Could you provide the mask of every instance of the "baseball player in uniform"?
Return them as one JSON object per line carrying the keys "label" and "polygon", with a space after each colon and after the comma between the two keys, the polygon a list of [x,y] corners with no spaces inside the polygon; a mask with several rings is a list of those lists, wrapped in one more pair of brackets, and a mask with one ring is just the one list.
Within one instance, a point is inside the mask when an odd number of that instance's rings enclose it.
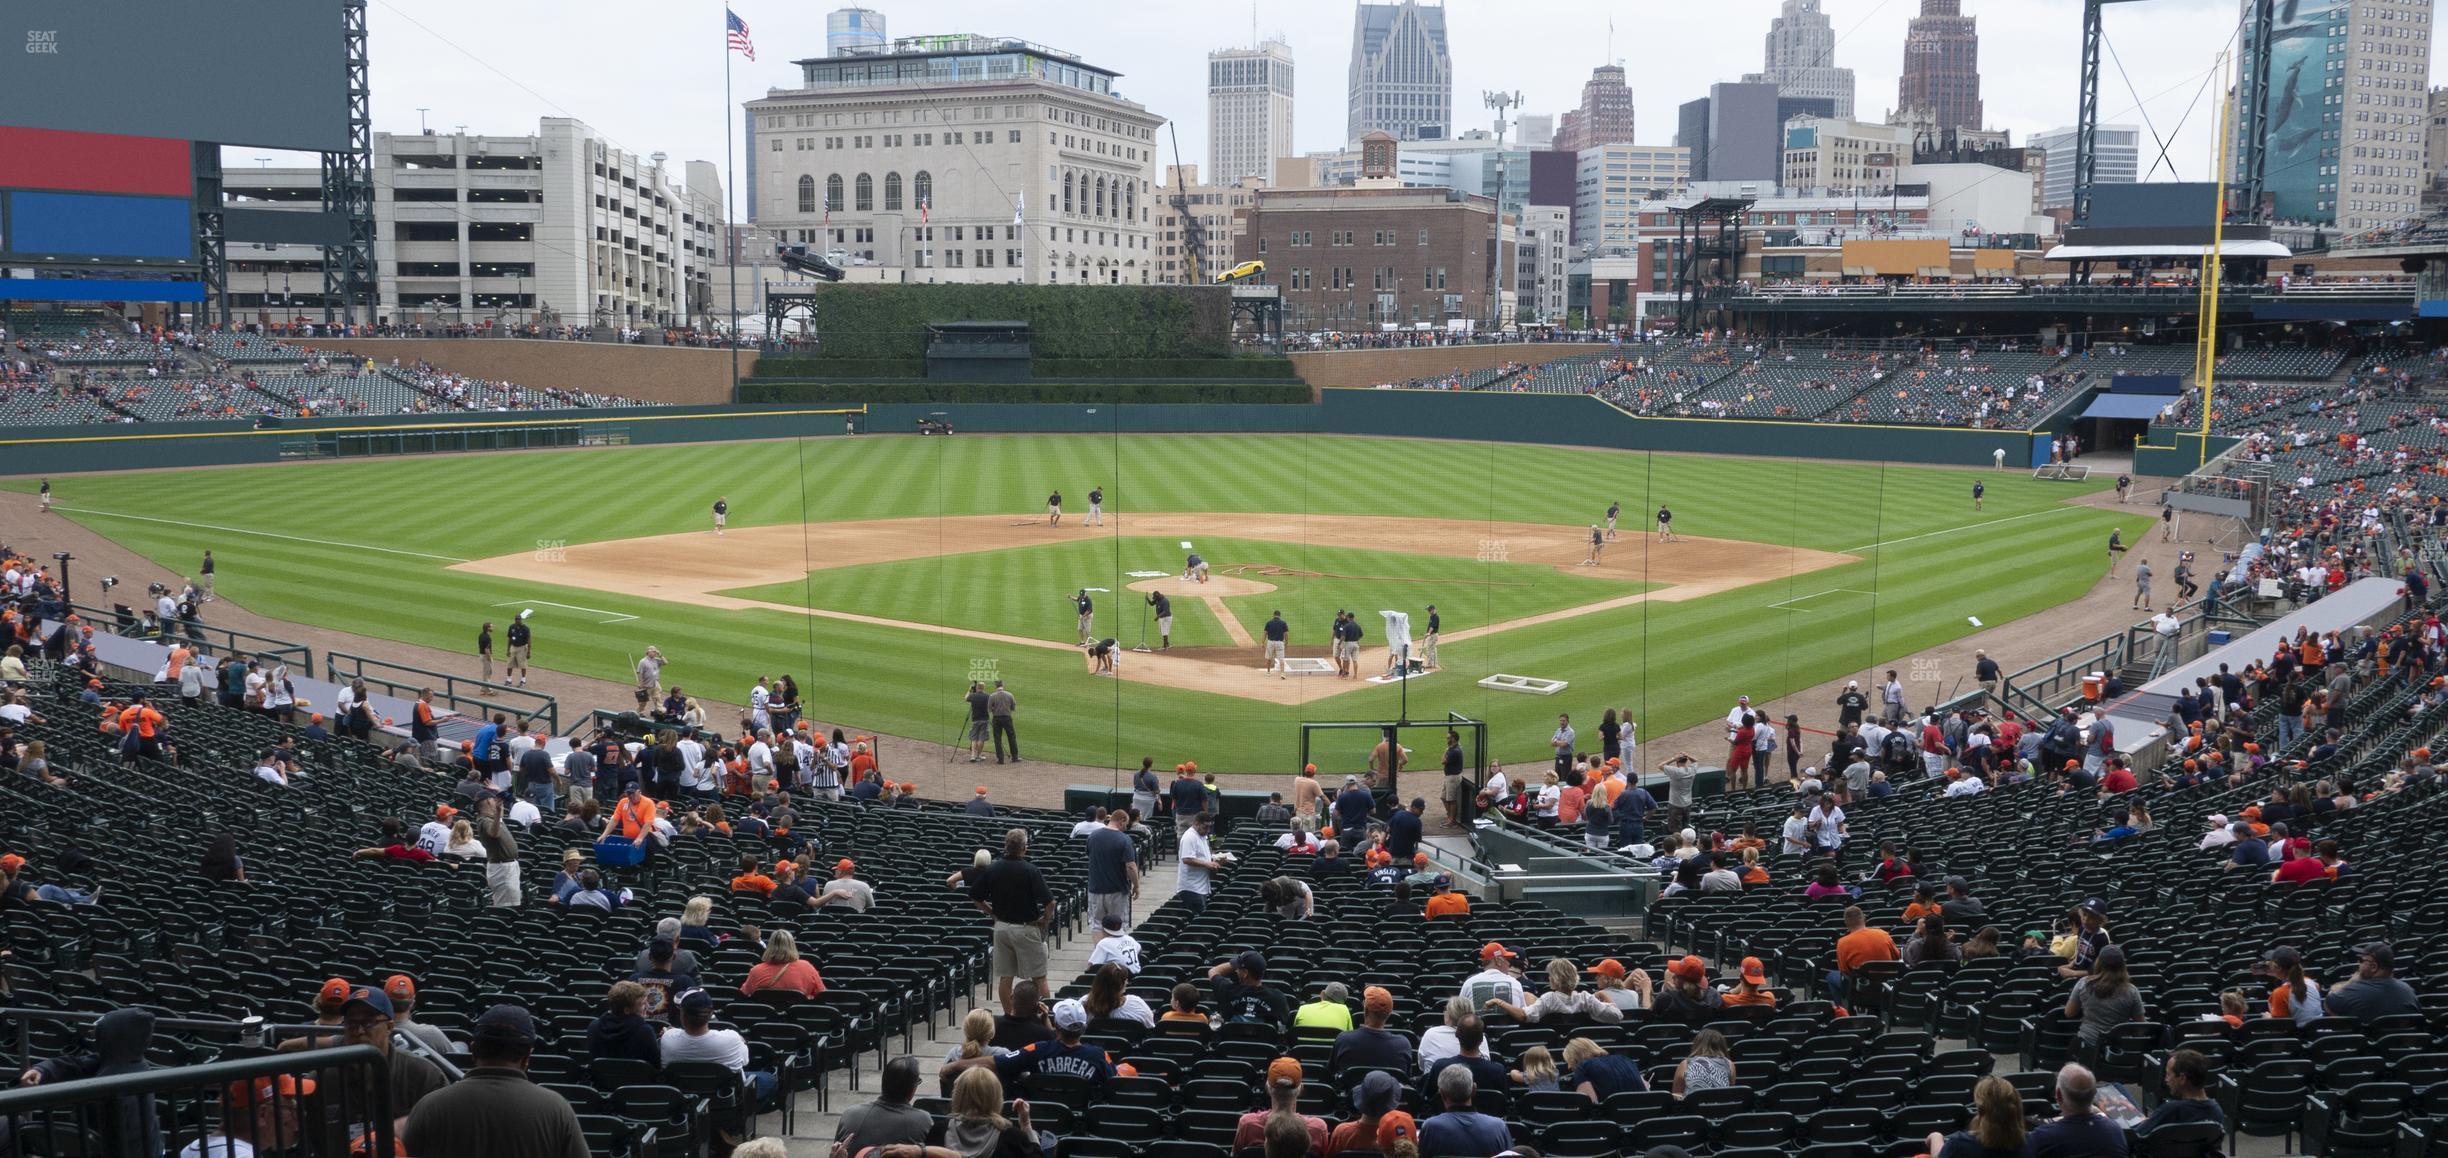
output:
{"label": "baseball player in uniform", "polygon": [[1673,541],[1674,537],[1671,528],[1672,515],[1670,510],[1662,504],[1657,513],[1656,519],[1659,542]]}
{"label": "baseball player in uniform", "polygon": [[1208,581],[1209,564],[1199,555],[1191,552],[1186,558],[1183,576],[1184,580],[1204,583]]}
{"label": "baseball player in uniform", "polygon": [[1103,494],[1101,486],[1093,487],[1088,496],[1089,509],[1085,525],[1096,526],[1102,526],[1102,502]]}
{"label": "baseball player in uniform", "polygon": [[1441,619],[1434,604],[1430,604],[1426,606],[1427,618],[1426,630],[1421,642],[1421,660],[1427,668],[1438,668],[1437,650],[1441,623]]}
{"label": "baseball player in uniform", "polygon": [[1617,523],[1621,508],[1620,501],[1611,503],[1606,511],[1604,525],[1606,538],[1612,540],[1617,538]]}
{"label": "baseball player in uniform", "polygon": [[1047,501],[1049,521],[1049,525],[1058,526],[1061,516],[1062,494],[1057,490],[1051,493]]}
{"label": "baseball player in uniform", "polygon": [[1269,672],[1278,672],[1282,678],[1288,678],[1288,674],[1279,672],[1284,665],[1288,632],[1288,626],[1277,608],[1263,627],[1264,640],[1265,670]]}
{"label": "baseball player in uniform", "polygon": [[1598,567],[1605,540],[1601,527],[1597,523],[1589,526],[1588,543],[1589,547],[1588,554],[1582,565]]}
{"label": "baseball player in uniform", "polygon": [[1073,599],[1078,616],[1078,627],[1081,645],[1087,645],[1093,639],[1093,601],[1086,589],[1082,588],[1075,595]]}
{"label": "baseball player in uniform", "polygon": [[504,678],[511,686],[524,687],[528,676],[528,664],[531,652],[531,630],[527,621],[532,613],[531,609],[522,609],[507,630],[507,665]]}
{"label": "baseball player in uniform", "polygon": [[728,508],[727,503],[727,497],[719,497],[712,506],[713,524],[714,529],[718,536],[722,534],[727,523]]}
{"label": "baseball player in uniform", "polygon": [[1147,602],[1154,608],[1153,612],[1160,637],[1160,651],[1169,649],[1169,637],[1173,619],[1172,607],[1169,598],[1162,591],[1149,591]]}

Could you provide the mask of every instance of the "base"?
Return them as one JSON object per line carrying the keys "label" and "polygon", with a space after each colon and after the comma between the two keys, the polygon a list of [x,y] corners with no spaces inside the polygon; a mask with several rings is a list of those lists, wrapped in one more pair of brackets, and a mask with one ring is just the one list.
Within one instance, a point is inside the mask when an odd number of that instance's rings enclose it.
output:
{"label": "base", "polygon": [[1293,657],[1282,660],[1278,670],[1283,676],[1294,676],[1334,675],[1336,670],[1332,660],[1319,657]]}
{"label": "base", "polygon": [[1556,694],[1569,686],[1569,681],[1505,674],[1495,674],[1477,681],[1478,685],[1492,690],[1511,691],[1544,696]]}

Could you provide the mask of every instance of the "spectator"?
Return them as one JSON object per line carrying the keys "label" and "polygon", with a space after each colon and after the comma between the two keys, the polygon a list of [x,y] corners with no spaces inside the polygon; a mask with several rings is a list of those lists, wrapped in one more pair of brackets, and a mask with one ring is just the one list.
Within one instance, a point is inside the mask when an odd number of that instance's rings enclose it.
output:
{"label": "spectator", "polygon": [[702,989],[691,988],[676,1000],[678,1023],[661,1034],[660,1047],[664,1065],[685,1061],[712,1061],[740,1075],[750,1084],[755,1105],[761,1106],[774,1099],[778,1079],[772,1072],[747,1070],[750,1058],[746,1041],[737,1030],[713,1028],[714,1006],[712,996]]}
{"label": "spectator", "polygon": [[1755,1006],[1774,1007],[1777,1003],[1777,995],[1767,987],[1763,961],[1757,957],[1744,957],[1740,964],[1737,984],[1722,994],[1721,1004],[1730,1007]]}
{"label": "spectator", "polygon": [[1268,1065],[1265,1076],[1265,1089],[1269,1104],[1267,1108],[1244,1113],[1236,1124],[1233,1147],[1236,1151],[1267,1142],[1268,1119],[1277,1113],[1297,1118],[1305,1130],[1308,1145],[1303,1154],[1317,1155],[1325,1153],[1329,1145],[1329,1132],[1324,1119],[1298,1113],[1299,1094],[1303,1083],[1303,1069],[1299,1060],[1289,1057],[1278,1057]]}
{"label": "spectator", "polygon": [[2127,1152],[2126,1134],[2115,1122],[2093,1111],[2097,1083],[2090,1069],[2077,1064],[2067,1064],[2059,1072],[2054,1095],[2061,1116],[2032,1131],[2028,1139],[2028,1158],[2124,1158]]}
{"label": "spectator", "polygon": [[1488,1007],[1501,1009],[1517,1021],[1534,1024],[1551,1017],[1575,1018],[1606,1024],[1621,1022],[1623,1010],[1611,1001],[1595,993],[1579,990],[1579,970],[1568,959],[1552,958],[1546,968],[1548,989],[1526,1007],[1491,996],[1484,1004]]}
{"label": "spectator", "polygon": [[2223,1112],[2217,1101],[2209,1096],[2208,1089],[2211,1073],[2207,1057],[2195,1049],[2178,1049],[2169,1054],[2165,1063],[2166,1098],[2134,1131],[2137,1136],[2146,1137],[2161,1126],[2194,1123],[2224,1124]]}
{"label": "spectator", "polygon": [[2420,1013],[2418,997],[2407,984],[2395,976],[2393,948],[2387,941],[2373,941],[2357,945],[2358,969],[2352,978],[2332,988],[2326,995],[2325,1004],[2330,1015],[2350,1017],[2367,1027],[2378,1018],[2394,1015]]}
{"label": "spectator", "polygon": [[1443,1111],[1434,1116],[1421,1128],[1420,1153],[1444,1158],[1491,1158],[1512,1149],[1512,1140],[1504,1120],[1473,1110],[1477,1084],[1471,1067],[1451,1064],[1440,1071],[1433,1090]]}
{"label": "spectator", "polygon": [[1525,1003],[1524,990],[1519,980],[1516,963],[1519,957],[1500,943],[1491,941],[1482,946],[1479,955],[1482,966],[1480,971],[1462,981],[1461,992],[1472,1001],[1471,1009],[1483,1008],[1489,1000],[1500,998],[1515,1006]]}
{"label": "spectator", "polygon": [[1949,963],[1961,961],[1961,953],[1948,936],[1944,918],[1934,913],[1919,918],[1916,934],[1901,949],[1901,960],[1908,969],[1930,962]]}
{"label": "spectator", "polygon": [[2325,1015],[2325,1004],[2319,983],[2308,977],[2303,967],[2300,953],[2291,946],[2279,946],[2270,951],[2255,971],[2272,979],[2273,984],[2268,1003],[2268,1014],[2274,1018],[2291,1019],[2300,1026]]}
{"label": "spectator", "polygon": [[2022,1095],[2005,1079],[1993,1074],[1980,1077],[1973,1092],[1974,1116],[1968,1128],[1950,1135],[1930,1134],[1926,1151],[1935,1158],[2024,1158],[2029,1153]]}
{"label": "spectator", "polygon": [[[1138,896],[1140,872],[1136,845],[1128,833],[1130,815],[1127,810],[1117,809],[1086,835],[1087,885],[1090,901],[1088,917],[1093,927],[1106,925],[1106,917],[1118,916],[1123,927],[1129,924],[1131,903]],[[1137,966],[1135,959],[1131,967],[1135,973]]]}
{"label": "spectator", "polygon": [[815,967],[801,956],[796,947],[794,935],[788,929],[777,929],[770,934],[760,963],[752,967],[739,988],[743,996],[767,989],[783,989],[811,998],[826,992],[826,986]]}
{"label": "spectator", "polygon": [[1292,1024],[1298,1029],[1331,1029],[1339,1033],[1352,1030],[1353,1022],[1348,1003],[1348,988],[1339,982],[1327,982],[1321,989],[1317,1000],[1297,1006]]}
{"label": "spectator", "polygon": [[1108,963],[1095,967],[1090,991],[1080,1002],[1091,1018],[1123,1018],[1152,1029],[1156,1020],[1155,1013],[1142,997],[1126,991],[1133,972],[1119,964]]}
{"label": "spectator", "polygon": [[1427,1029],[1420,1036],[1416,1053],[1418,1065],[1423,1072],[1444,1059],[1455,1055],[1460,1051],[1456,1028],[1464,1020],[1473,1016],[1475,1007],[1467,995],[1457,995],[1448,999],[1443,1011],[1442,1023]]}
{"label": "spectator", "polygon": [[1328,1060],[1328,1073],[1338,1078],[1350,1069],[1386,1069],[1410,1072],[1413,1064],[1413,1046],[1407,1037],[1386,1027],[1393,1014],[1393,999],[1389,990],[1378,986],[1367,986],[1363,993],[1361,1023],[1337,1036]]}
{"label": "spectator", "polygon": [[612,985],[606,994],[606,1010],[589,1025],[586,1035],[587,1055],[593,1059],[630,1059],[644,1062],[653,1070],[660,1071],[662,1058],[657,1033],[642,1014],[647,994],[645,987],[633,981],[621,981]]}
{"label": "spectator", "polygon": [[1836,942],[1836,966],[1828,978],[1828,985],[1835,991],[1848,994],[1850,981],[1863,965],[1876,961],[1895,961],[1901,958],[1892,936],[1884,930],[1868,926],[1865,913],[1857,905],[1846,909],[1843,916],[1848,931]]}
{"label": "spectator", "polygon": [[1167,1010],[1158,1018],[1161,1023],[1195,1025],[1203,1031],[1211,1027],[1209,1017],[1200,1007],[1200,991],[1196,985],[1189,982],[1183,982],[1175,985],[1171,990]]}
{"label": "spectator", "polygon": [[874,1101],[851,1108],[841,1115],[834,1137],[836,1145],[847,1144],[861,1150],[870,1147],[922,1146],[933,1127],[932,1115],[913,1106],[920,1078],[920,1065],[914,1056],[893,1057],[882,1069],[880,1093]]}
{"label": "spectator", "polygon": [[993,968],[998,980],[998,995],[1008,1007],[1015,979],[1031,979],[1038,993],[1045,993],[1048,955],[1047,932],[1055,915],[1055,902],[1041,872],[1027,860],[1028,830],[1015,827],[1006,832],[1002,857],[992,863],[972,885],[972,899],[980,910],[993,915]]}
{"label": "spectator", "polygon": [[964,1060],[997,1055],[1006,1051],[998,1049],[993,1043],[996,1035],[998,1015],[982,1007],[971,1009],[961,1022],[962,1040],[948,1051],[943,1065],[938,1072],[939,1084],[947,1095],[958,1071],[951,1068],[954,1063]]}
{"label": "spectator", "polygon": [[1671,1090],[1678,1099],[1703,1090],[1727,1088],[1736,1083],[1736,1068],[1729,1054],[1729,1046],[1722,1033],[1713,1029],[1703,1029],[1694,1037],[1686,1057],[1676,1066]]}
{"label": "spectator", "polygon": [[[1004,1087],[992,1067],[967,1069],[953,1082],[950,1113],[931,1129],[925,1144],[930,1153],[939,1146],[960,1158],[1041,1158],[1042,1150],[1025,1101],[1014,1102],[1014,1118],[1003,1117]],[[877,1155],[877,1158],[906,1158],[902,1154]]]}
{"label": "spectator", "polygon": [[945,1069],[956,1071],[978,1066],[992,1066],[1000,1079],[1021,1082],[1040,1076],[1059,1076],[1079,1079],[1096,1088],[1115,1075],[1116,1067],[1105,1049],[1084,1042],[1083,1035],[1090,1019],[1080,1001],[1068,999],[1056,1003],[1052,1012],[1053,1039],[1032,1041],[1013,1052],[994,1057],[964,1058],[948,1063]]}
{"label": "spectator", "polygon": [[[91,1051],[63,1055],[32,1064],[19,1075],[16,1084],[24,1087],[144,1072],[152,1068],[145,1056],[153,1041],[156,1014],[149,1009],[131,1008],[114,1009],[93,1022]],[[102,1131],[105,1137],[120,1139],[130,1153],[159,1154],[163,1149],[161,1123],[153,1096],[115,1097],[97,1109],[109,1119]]]}
{"label": "spectator", "polygon": [[1034,981],[1021,981],[1014,984],[1010,999],[1005,1005],[1005,1012],[995,1015],[995,1028],[992,1041],[997,1050],[1010,1053],[1034,1042],[1052,1040],[1055,1036],[1042,1002],[1041,993]]}
{"label": "spectator", "polygon": [[674,1024],[672,1001],[675,995],[698,988],[696,975],[676,969],[676,945],[671,939],[657,938],[648,947],[648,966],[634,972],[630,979],[643,987],[646,995],[643,1009],[647,1018]]}
{"label": "spectator", "polygon": [[1179,785],[1183,783],[1198,784],[1194,779],[1176,782],[1176,820],[1180,827],[1177,850],[1177,895],[1194,914],[1203,913],[1213,892],[1215,872],[1229,862],[1230,854],[1217,854],[1212,851],[1208,838],[1213,822],[1212,814],[1204,810],[1202,795],[1200,810],[1185,817],[1179,812],[1180,800]]}
{"label": "spectator", "polygon": [[1208,974],[1222,1020],[1227,1023],[1253,1023],[1284,1028],[1289,1022],[1289,1004],[1283,993],[1265,985],[1266,959],[1256,950],[1248,950],[1212,968]]}
{"label": "spectator", "polygon": [[1708,970],[1702,959],[1695,955],[1686,955],[1668,966],[1666,984],[1652,995],[1652,1019],[1670,1022],[1681,1022],[1695,1025],[1711,1019],[1722,1006],[1722,997],[1708,985]]}
{"label": "spectator", "polygon": [[[369,1080],[378,1072],[387,1083],[395,1135],[403,1129],[407,1120],[424,1098],[442,1089],[448,1083],[442,1071],[430,1061],[410,1051],[393,1049],[394,1010],[385,992],[361,986],[351,991],[341,1010],[342,1045],[371,1047],[384,1056],[387,1064],[361,1072]],[[332,1094],[342,1094],[337,1087],[340,1074],[318,1079]],[[372,1090],[367,1086],[352,1095],[371,1099]]]}
{"label": "spectator", "polygon": [[1595,993],[1621,1010],[1628,1011],[1647,1007],[1650,1001],[1652,982],[1646,970],[1627,972],[1626,967],[1614,959],[1608,958],[1597,963],[1591,971],[1597,979]]}
{"label": "spectator", "polygon": [[214,837],[208,845],[199,871],[206,881],[244,883],[246,879],[243,860],[238,854],[236,836],[225,833]]}
{"label": "spectator", "polygon": [[1324,1152],[1326,1158],[1334,1158],[1348,1150],[1373,1150],[1381,1122],[1388,1114],[1396,1111],[1401,1099],[1401,1084],[1391,1074],[1372,1070],[1351,1091],[1351,1101],[1358,1114],[1353,1120],[1334,1127],[1330,1132]]}
{"label": "spectator", "polygon": [[2087,1050],[2096,1050],[2111,1029],[2120,1024],[2144,1020],[2144,1001],[2128,975],[2123,949],[2112,945],[2102,951],[2088,974],[2076,982],[2065,1009],[2066,1016],[2080,1018],[2077,1040]]}
{"label": "spectator", "polygon": [[844,857],[836,862],[833,878],[820,892],[810,899],[810,905],[827,905],[845,907],[856,912],[866,913],[873,905],[875,896],[872,886],[856,877],[857,868],[853,860]]}
{"label": "spectator", "polygon": [[437,1054],[448,1055],[458,1049],[440,1027],[413,1019],[417,993],[413,979],[403,974],[395,974],[386,979],[383,989],[392,1002],[395,1012],[395,1029],[413,1038]]}
{"label": "spectator", "polygon": [[409,1114],[398,1140],[409,1153],[420,1155],[464,1155],[470,1158],[586,1158],[590,1151],[574,1110],[562,1095],[531,1081],[526,1068],[536,1040],[533,1018],[521,1007],[504,1004],[490,1008],[475,1021],[469,1051],[475,1064],[458,1082],[427,1097]]}

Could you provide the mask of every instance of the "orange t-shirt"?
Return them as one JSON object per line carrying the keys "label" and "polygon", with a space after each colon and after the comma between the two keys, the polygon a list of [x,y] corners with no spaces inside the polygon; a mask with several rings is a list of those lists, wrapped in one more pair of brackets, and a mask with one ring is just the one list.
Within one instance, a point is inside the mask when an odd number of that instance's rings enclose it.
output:
{"label": "orange t-shirt", "polygon": [[623,836],[632,840],[640,839],[644,833],[650,830],[656,816],[656,807],[653,800],[640,796],[633,810],[630,802],[623,800],[614,809],[614,820]]}
{"label": "orange t-shirt", "polygon": [[1618,776],[1610,775],[1601,779],[1595,786],[1593,797],[1602,806],[1612,809],[1617,796],[1624,789],[1624,781]]}
{"label": "orange t-shirt", "polygon": [[1836,944],[1836,957],[1839,971],[1849,976],[1862,965],[1870,962],[1899,960],[1899,954],[1892,936],[1882,929],[1866,926],[1840,937]]}
{"label": "orange t-shirt", "polygon": [[761,873],[751,872],[733,878],[731,882],[732,891],[751,891],[769,897],[775,890],[777,886],[775,881]]}
{"label": "orange t-shirt", "polygon": [[1940,909],[1936,904],[1924,905],[1917,901],[1906,906],[1902,913],[1902,920],[1909,922],[1915,922],[1926,916],[1939,914]]}
{"label": "orange t-shirt", "polygon": [[185,665],[192,658],[192,649],[185,646],[174,647],[169,653],[166,674],[167,681],[175,682],[179,679]]}
{"label": "orange t-shirt", "polygon": [[1763,867],[1755,865],[1748,868],[1742,875],[1742,881],[1746,886],[1764,884],[1768,883],[1770,879],[1768,872]]}
{"label": "orange t-shirt", "polygon": [[1424,916],[1431,919],[1451,915],[1467,915],[1470,910],[1468,897],[1455,891],[1428,898],[1424,908]]}
{"label": "orange t-shirt", "polygon": [[1774,1006],[1777,1002],[1775,994],[1764,989],[1750,993],[1744,993],[1739,987],[1721,995],[1721,1004],[1728,1006]]}
{"label": "orange t-shirt", "polygon": [[1565,785],[1560,791],[1558,799],[1558,819],[1560,823],[1576,823],[1581,820],[1587,799],[1587,792],[1578,785]]}

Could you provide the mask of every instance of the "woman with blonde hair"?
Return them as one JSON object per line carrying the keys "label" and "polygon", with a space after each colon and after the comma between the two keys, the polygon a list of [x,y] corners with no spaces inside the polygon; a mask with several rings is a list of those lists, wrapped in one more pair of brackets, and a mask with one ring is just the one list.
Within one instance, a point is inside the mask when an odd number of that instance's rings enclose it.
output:
{"label": "woman with blonde hair", "polygon": [[804,997],[813,997],[825,992],[825,986],[817,970],[799,955],[793,934],[788,930],[776,930],[769,935],[761,962],[752,968],[741,986],[741,993],[746,996],[771,987],[793,991]]}
{"label": "woman with blonde hair", "polygon": [[1729,1055],[1729,1045],[1722,1033],[1713,1029],[1703,1029],[1693,1039],[1686,1058],[1677,1064],[1672,1083],[1672,1092],[1679,1099],[1693,1092],[1731,1087],[1735,1081],[1735,1067]]}
{"label": "woman with blonde hair", "polygon": [[709,927],[713,902],[710,896],[699,895],[691,898],[684,907],[677,939],[680,948],[702,948],[710,951],[718,947],[719,939]]}
{"label": "woman with blonde hair", "polygon": [[1579,990],[1579,970],[1571,961],[1558,957],[1550,960],[1546,968],[1548,988],[1525,1008],[1492,996],[1485,1003],[1486,1007],[1501,1009],[1518,1022],[1537,1023],[1551,1016],[1584,1017],[1603,1023],[1616,1023],[1622,1020],[1623,1010],[1613,1001],[1596,993]]}
{"label": "woman with blonde hair", "polygon": [[1929,1134],[1926,1143],[1928,1152],[1940,1158],[2017,1158],[2024,1154],[2027,1133],[2022,1098],[2013,1085],[2003,1078],[1992,1074],[1981,1078],[1975,1086],[1973,1098],[1975,1112],[1968,1129],[1951,1135]]}
{"label": "woman with blonde hair", "polygon": [[1550,1092],[1559,1089],[1559,1073],[1550,1050],[1543,1046],[1532,1046],[1521,1054],[1521,1066],[1511,1074],[1514,1083],[1528,1092]]}
{"label": "woman with blonde hair", "polygon": [[443,851],[445,856],[466,859],[483,859],[486,855],[483,845],[474,838],[472,826],[468,820],[460,819],[453,823]]}
{"label": "woman with blonde hair", "polygon": [[1025,1100],[1014,1102],[1014,1116],[1008,1119],[1003,1116],[1004,1087],[991,1066],[978,1066],[963,1070],[952,1086],[950,1114],[931,1129],[925,1143],[929,1151],[940,1146],[961,1158],[1038,1158],[1043,1153]]}

